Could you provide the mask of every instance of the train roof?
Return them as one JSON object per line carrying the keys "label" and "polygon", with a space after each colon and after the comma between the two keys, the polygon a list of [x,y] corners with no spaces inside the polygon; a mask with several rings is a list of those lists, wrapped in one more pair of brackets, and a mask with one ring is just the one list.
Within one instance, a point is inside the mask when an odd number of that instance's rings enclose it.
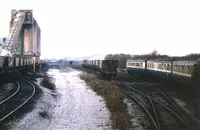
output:
{"label": "train roof", "polygon": [[132,61],[137,62],[145,62],[145,59],[128,59],[127,62],[134,62]]}
{"label": "train roof", "polygon": [[169,58],[163,58],[156,57],[152,58],[149,58],[148,61],[172,61],[172,58],[168,57]]}
{"label": "train roof", "polygon": [[200,55],[192,55],[190,56],[176,57],[161,56],[137,56],[130,59],[127,60],[143,61],[147,60],[148,61],[195,61],[200,60]]}
{"label": "train roof", "polygon": [[147,60],[149,58],[147,57],[134,57],[129,60]]}
{"label": "train roof", "polygon": [[117,60],[90,60],[84,59],[86,60],[81,60],[84,61],[119,61]]}
{"label": "train roof", "polygon": [[173,57],[173,60],[176,61],[196,61],[200,59],[200,56],[186,56],[184,57]]}

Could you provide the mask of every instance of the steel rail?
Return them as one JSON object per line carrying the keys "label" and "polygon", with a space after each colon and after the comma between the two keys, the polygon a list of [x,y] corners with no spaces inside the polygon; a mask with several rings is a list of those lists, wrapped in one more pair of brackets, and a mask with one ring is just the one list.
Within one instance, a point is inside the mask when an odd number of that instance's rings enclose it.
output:
{"label": "steel rail", "polygon": [[2,101],[1,100],[0,105],[11,98],[18,93],[18,92],[20,88],[19,82],[16,81],[18,87],[16,91],[11,95]]}
{"label": "steel rail", "polygon": [[181,109],[177,107],[180,107],[178,106],[171,100],[169,96],[168,96],[163,92],[157,88],[155,87],[154,87],[157,91],[163,95],[172,105],[175,109],[179,112],[183,119],[185,119],[186,122],[187,120],[188,125],[190,123],[185,116],[180,110]]}
{"label": "steel rail", "polygon": [[141,102],[140,104],[140,101],[133,96],[129,94],[123,90],[122,90],[124,93],[132,99],[136,101],[144,110],[148,115],[150,118],[152,122],[156,128],[156,130],[160,130],[159,129],[154,119],[146,108]]}
{"label": "steel rail", "polygon": [[155,117],[157,122],[158,130],[161,130],[161,127],[159,122],[157,113],[152,100],[150,97],[151,97],[149,93],[144,87],[140,86],[138,86],[142,88],[149,97],[149,100],[153,109]]}
{"label": "steel rail", "polygon": [[2,118],[0,119],[0,123],[2,121],[12,114],[16,111],[23,106],[32,98],[35,93],[35,86],[30,82],[24,79],[22,79],[31,85],[33,89],[33,91],[31,95],[32,96],[28,96],[30,97],[26,100],[20,105],[9,113]]}
{"label": "steel rail", "polygon": [[183,123],[188,127],[191,128],[191,125],[189,124],[175,112],[171,109],[159,101],[145,94],[144,93],[137,90],[125,84],[123,84],[123,85],[136,92],[148,98],[150,98],[155,102],[159,104],[169,111],[173,114]]}

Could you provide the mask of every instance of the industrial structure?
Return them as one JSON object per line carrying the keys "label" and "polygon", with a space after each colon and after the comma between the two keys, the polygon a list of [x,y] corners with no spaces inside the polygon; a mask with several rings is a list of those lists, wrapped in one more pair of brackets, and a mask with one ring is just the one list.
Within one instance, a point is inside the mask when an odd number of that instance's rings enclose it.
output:
{"label": "industrial structure", "polygon": [[40,49],[41,41],[40,43],[41,35],[41,31],[39,26],[36,20],[34,19],[32,10],[11,10],[11,20],[10,22],[9,33],[5,40],[5,43],[1,45],[0,52],[1,63],[0,64],[0,68],[4,70],[5,68],[9,68],[31,65],[39,64],[41,52],[41,47]]}

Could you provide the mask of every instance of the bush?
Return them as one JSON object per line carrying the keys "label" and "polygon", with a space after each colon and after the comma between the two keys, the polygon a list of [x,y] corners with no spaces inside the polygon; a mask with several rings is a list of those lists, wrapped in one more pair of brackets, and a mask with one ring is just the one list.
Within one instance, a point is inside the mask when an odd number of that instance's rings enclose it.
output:
{"label": "bush", "polygon": [[126,63],[127,59],[128,59],[132,58],[132,56],[128,54],[110,54],[106,55],[104,59],[107,60],[118,60],[118,67],[121,68],[126,68]]}
{"label": "bush", "polygon": [[46,75],[43,77],[42,83],[41,81],[41,85],[49,89],[54,90],[55,90],[55,85],[52,81],[51,78]]}
{"label": "bush", "polygon": [[91,81],[95,79],[95,77],[86,73],[84,73],[80,75],[80,78],[87,82]]}

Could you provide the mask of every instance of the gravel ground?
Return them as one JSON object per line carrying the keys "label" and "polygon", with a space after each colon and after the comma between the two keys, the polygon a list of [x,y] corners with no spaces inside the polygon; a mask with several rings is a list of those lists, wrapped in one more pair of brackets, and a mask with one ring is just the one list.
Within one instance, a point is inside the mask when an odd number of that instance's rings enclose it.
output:
{"label": "gravel ground", "polygon": [[69,68],[64,69],[51,69],[47,72],[49,76],[51,76],[55,84],[56,88],[55,90],[51,90],[47,88],[40,86],[40,81],[41,83],[42,78],[38,78],[36,82],[43,93],[33,106],[33,110],[24,115],[20,118],[16,118],[15,120],[11,121],[7,124],[11,130],[36,130],[34,129],[41,130],[75,130],[80,129],[82,130],[111,129],[110,114],[102,98],[96,95],[84,81],[77,76],[82,72]]}

